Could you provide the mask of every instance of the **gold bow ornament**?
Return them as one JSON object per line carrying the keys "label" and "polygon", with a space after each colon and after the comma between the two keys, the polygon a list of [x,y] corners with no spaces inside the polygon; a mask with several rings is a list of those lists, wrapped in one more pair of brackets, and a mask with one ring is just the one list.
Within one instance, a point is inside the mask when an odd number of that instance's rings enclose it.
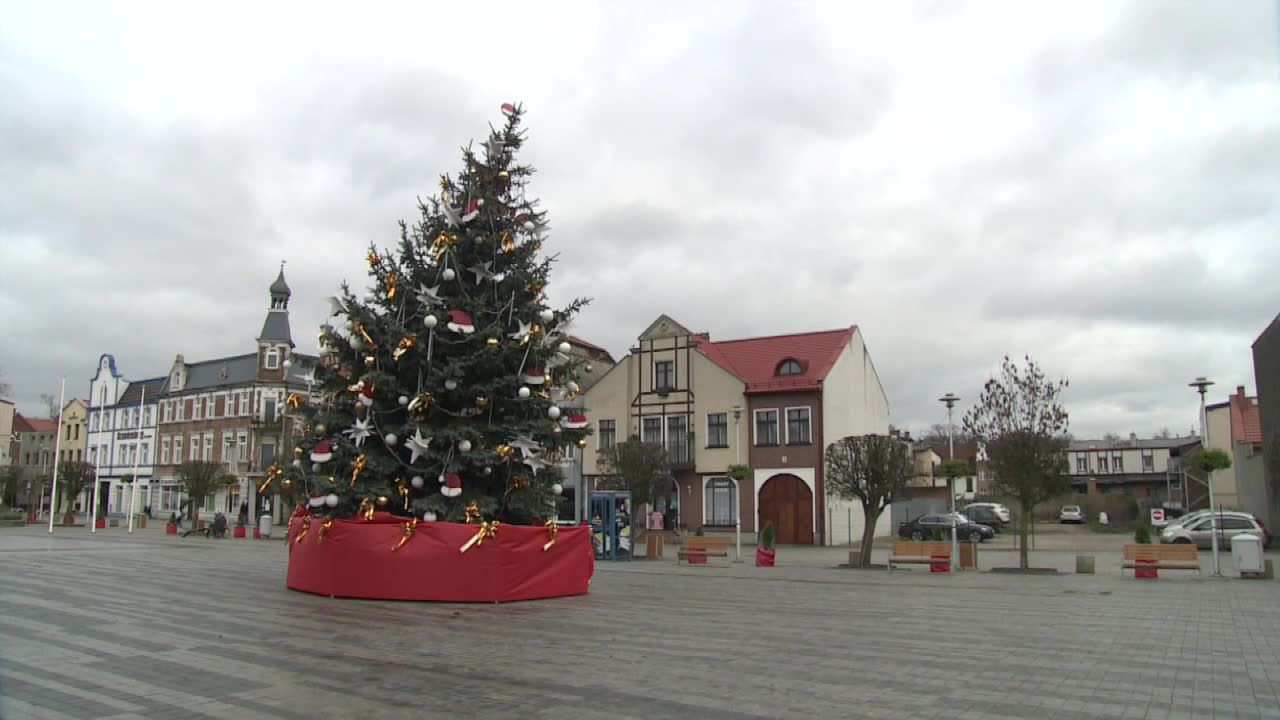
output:
{"label": "gold bow ornament", "polygon": [[418,523],[418,518],[414,517],[409,521],[405,522],[402,527],[402,536],[396,546],[392,548],[393,552],[397,551],[411,539]]}
{"label": "gold bow ornament", "polygon": [[477,533],[468,540],[460,549],[460,553],[466,553],[473,545],[477,546],[482,544],[484,539],[496,539],[496,535],[499,525],[498,520],[492,521],[482,521],[478,527]]}
{"label": "gold bow ornament", "polygon": [[301,529],[297,536],[295,537],[294,542],[296,544],[300,543],[306,536],[310,528],[312,518],[308,514],[301,519]]}
{"label": "gold bow ornament", "polygon": [[543,545],[543,550],[545,553],[548,549],[555,544],[558,532],[558,526],[554,520],[550,519],[546,521],[545,526],[549,535],[549,541]]}

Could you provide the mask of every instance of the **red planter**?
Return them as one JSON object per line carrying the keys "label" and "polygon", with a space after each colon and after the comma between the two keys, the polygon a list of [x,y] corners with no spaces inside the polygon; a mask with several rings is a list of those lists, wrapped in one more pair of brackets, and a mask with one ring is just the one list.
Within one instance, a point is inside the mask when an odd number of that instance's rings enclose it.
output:
{"label": "red planter", "polygon": [[286,535],[289,552],[286,584],[290,589],[333,597],[454,602],[504,602],[587,594],[595,564],[589,526],[559,527],[554,544],[544,549],[551,535],[544,526],[499,525],[494,536],[472,545],[464,552],[460,549],[479,532],[479,525],[442,522],[420,523],[406,536],[406,518],[376,512],[372,520],[338,519],[322,532],[322,518],[312,517],[303,535],[303,515],[290,518]]}
{"label": "red planter", "polygon": [[704,555],[692,554],[686,557],[687,563],[691,565],[694,564],[698,564],[703,565],[707,564],[707,557]]}
{"label": "red planter", "polygon": [[951,573],[951,564],[949,559],[945,556],[931,556],[930,571],[932,573]]}
{"label": "red planter", "polygon": [[243,526],[237,526],[233,528],[233,538],[246,538],[246,528]]}
{"label": "red planter", "polygon": [[98,529],[104,529],[107,527],[106,518],[97,518],[95,521],[95,527]]}
{"label": "red planter", "polygon": [[172,523],[168,523],[166,526],[166,534],[172,535],[176,535],[178,531],[178,526]]}
{"label": "red planter", "polygon": [[756,551],[756,567],[775,567],[776,549],[766,549],[758,547]]}
{"label": "red planter", "polygon": [[[1154,567],[1140,567],[1135,569],[1135,578],[1146,579],[1158,579],[1158,568]],[[1137,564],[1154,564],[1156,561],[1149,559],[1138,559]]]}
{"label": "red planter", "polygon": [[255,539],[261,539],[261,532],[259,527],[253,527],[252,538]]}

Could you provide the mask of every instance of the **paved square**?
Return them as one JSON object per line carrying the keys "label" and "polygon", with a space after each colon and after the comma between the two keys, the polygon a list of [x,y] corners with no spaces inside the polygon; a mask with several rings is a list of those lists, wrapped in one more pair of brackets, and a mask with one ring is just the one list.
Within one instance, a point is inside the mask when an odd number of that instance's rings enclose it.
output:
{"label": "paved square", "polygon": [[52,538],[34,527],[0,531],[0,714],[5,720],[81,718],[522,718],[1145,718],[1208,717],[1280,718],[1280,583],[1183,577],[1141,582],[1109,572],[1093,576],[1013,577],[981,572],[951,577],[915,571],[889,573],[787,566],[788,548],[782,548],[779,568],[676,566],[672,560],[601,565],[587,597],[496,606],[446,605],[334,600],[288,592],[282,584],[286,550],[281,541],[178,539],[150,530],[134,533],[61,530]]}

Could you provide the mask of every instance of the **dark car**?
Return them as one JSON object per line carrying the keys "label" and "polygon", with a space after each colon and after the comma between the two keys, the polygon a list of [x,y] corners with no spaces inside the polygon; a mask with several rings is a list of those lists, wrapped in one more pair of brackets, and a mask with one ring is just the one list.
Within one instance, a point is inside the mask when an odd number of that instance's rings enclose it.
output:
{"label": "dark car", "polygon": [[958,511],[972,522],[989,526],[998,533],[1003,530],[1004,523],[997,512],[992,508],[984,506],[969,506]]}
{"label": "dark car", "polygon": [[995,532],[990,526],[973,522],[962,514],[944,514],[924,515],[899,526],[898,533],[903,539],[923,540],[935,537],[949,539],[952,522],[956,522],[956,534],[960,541],[976,543],[994,538]]}

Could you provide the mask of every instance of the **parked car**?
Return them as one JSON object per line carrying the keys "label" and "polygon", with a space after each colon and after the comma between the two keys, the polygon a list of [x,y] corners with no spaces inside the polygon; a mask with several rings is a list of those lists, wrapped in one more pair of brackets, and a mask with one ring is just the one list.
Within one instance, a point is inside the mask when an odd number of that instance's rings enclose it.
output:
{"label": "parked car", "polygon": [[972,522],[989,526],[997,533],[1001,532],[1006,524],[995,510],[989,507],[981,506],[968,506],[959,511]]}
{"label": "parked car", "polygon": [[999,503],[980,502],[966,505],[963,509],[966,510],[972,508],[987,508],[993,510],[1000,519],[1002,523],[1007,525],[1012,523],[1012,515],[1008,507]]}
{"label": "parked car", "polygon": [[[1165,544],[1192,543],[1203,549],[1212,547],[1213,530],[1211,526],[1214,518],[1206,511],[1185,523],[1167,526],[1160,534],[1160,542]],[[1221,512],[1216,515],[1219,550],[1230,550],[1230,539],[1239,534],[1248,533],[1260,536],[1263,540],[1264,547],[1269,546],[1270,538],[1265,528],[1252,514],[1240,512]]]}
{"label": "parked car", "polygon": [[1086,514],[1080,505],[1064,505],[1061,510],[1059,516],[1060,523],[1073,523],[1082,524],[1086,522]]}
{"label": "parked car", "polygon": [[994,538],[995,532],[990,526],[973,522],[964,515],[956,514],[941,514],[925,515],[900,525],[898,533],[901,538],[915,540],[924,540],[936,535],[949,538],[953,522],[956,528],[957,538],[962,541],[976,543]]}

